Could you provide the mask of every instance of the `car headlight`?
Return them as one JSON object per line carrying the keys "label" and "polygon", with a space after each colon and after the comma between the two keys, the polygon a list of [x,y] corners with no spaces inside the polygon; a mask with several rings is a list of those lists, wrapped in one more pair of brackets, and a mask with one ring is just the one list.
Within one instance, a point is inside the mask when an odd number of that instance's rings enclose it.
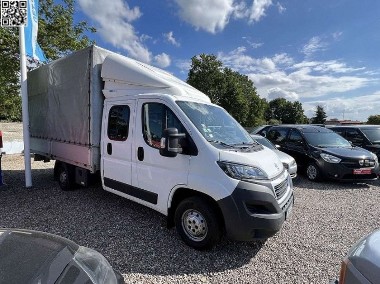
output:
{"label": "car headlight", "polygon": [[372,157],[373,156],[376,163],[378,163],[378,158],[376,154],[374,153],[372,153]]}
{"label": "car headlight", "polygon": [[260,180],[268,179],[268,177],[266,173],[262,170],[256,167],[245,165],[238,164],[227,162],[218,162],[218,164],[223,171],[229,176],[235,179],[242,180],[249,180],[253,179]]}
{"label": "car headlight", "polygon": [[117,283],[117,279],[115,274],[111,266],[104,256],[92,249],[85,247],[80,246],[78,250],[74,256],[74,260],[87,274],[91,279],[92,283],[99,284],[113,283]]}
{"label": "car headlight", "polygon": [[338,163],[342,160],[341,159],[332,155],[324,153],[321,153],[320,155],[324,161],[331,163]]}

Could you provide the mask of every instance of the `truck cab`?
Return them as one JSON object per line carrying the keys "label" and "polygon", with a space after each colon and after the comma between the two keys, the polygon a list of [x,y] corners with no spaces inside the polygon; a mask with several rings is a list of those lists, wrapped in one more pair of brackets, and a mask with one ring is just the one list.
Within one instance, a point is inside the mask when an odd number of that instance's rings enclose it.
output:
{"label": "truck cab", "polygon": [[[274,152],[255,142],[245,130],[222,108],[212,104],[207,96],[161,70],[152,68],[146,73],[146,67],[140,63],[115,56],[108,56],[103,64],[102,77],[105,83],[103,92],[105,96],[102,127],[101,172],[103,186],[106,190],[154,209],[167,216],[169,225],[175,225],[180,235],[187,244],[198,249],[210,248],[218,241],[225,231],[229,237],[238,240],[266,239],[276,233],[291,210],[293,203],[292,180]],[[125,64],[129,66],[129,73],[121,70]],[[166,82],[156,78],[167,78]],[[134,78],[133,84],[129,82],[130,78]],[[136,86],[143,86],[143,91]]]}

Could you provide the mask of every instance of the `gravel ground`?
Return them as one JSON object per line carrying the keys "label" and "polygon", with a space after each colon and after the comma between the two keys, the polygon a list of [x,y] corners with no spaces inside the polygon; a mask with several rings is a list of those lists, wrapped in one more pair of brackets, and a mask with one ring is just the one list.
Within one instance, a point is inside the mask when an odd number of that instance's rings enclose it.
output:
{"label": "gravel ground", "polygon": [[70,192],[61,191],[53,178],[53,163],[32,162],[33,189],[24,189],[23,157],[19,155],[5,155],[2,160],[3,175],[7,185],[0,188],[0,227],[16,227],[50,232],[71,239],[81,245],[96,249],[108,258],[112,266],[123,274],[127,283],[326,283],[337,277],[341,259],[352,245],[361,237],[380,227],[380,181],[357,184],[345,184],[329,182],[319,183],[312,183],[300,176],[295,182],[295,195],[296,201],[292,216],[279,233],[262,244],[254,243],[235,242],[225,239],[211,251],[199,252],[184,245],[174,229],[166,229],[164,217],[156,212],[105,191],[98,186],[83,188]]}

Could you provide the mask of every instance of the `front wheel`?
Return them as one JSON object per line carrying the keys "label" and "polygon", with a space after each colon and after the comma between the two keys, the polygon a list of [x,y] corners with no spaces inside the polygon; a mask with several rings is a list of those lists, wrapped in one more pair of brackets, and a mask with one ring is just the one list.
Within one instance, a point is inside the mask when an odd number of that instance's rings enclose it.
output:
{"label": "front wheel", "polygon": [[210,249],[221,240],[222,232],[221,223],[212,204],[204,199],[196,196],[183,200],[178,206],[175,213],[175,223],[178,233],[186,244],[196,249],[201,250]]}
{"label": "front wheel", "polygon": [[311,163],[309,163],[307,167],[306,172],[308,179],[312,181],[319,181],[321,177],[320,171],[317,165],[313,162]]}

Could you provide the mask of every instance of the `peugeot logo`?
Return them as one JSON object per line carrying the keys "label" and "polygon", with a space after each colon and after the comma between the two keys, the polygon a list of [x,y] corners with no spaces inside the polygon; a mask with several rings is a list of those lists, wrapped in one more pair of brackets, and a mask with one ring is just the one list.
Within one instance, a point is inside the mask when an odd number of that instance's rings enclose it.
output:
{"label": "peugeot logo", "polygon": [[279,171],[279,166],[275,163],[274,164],[277,170],[278,169]]}

